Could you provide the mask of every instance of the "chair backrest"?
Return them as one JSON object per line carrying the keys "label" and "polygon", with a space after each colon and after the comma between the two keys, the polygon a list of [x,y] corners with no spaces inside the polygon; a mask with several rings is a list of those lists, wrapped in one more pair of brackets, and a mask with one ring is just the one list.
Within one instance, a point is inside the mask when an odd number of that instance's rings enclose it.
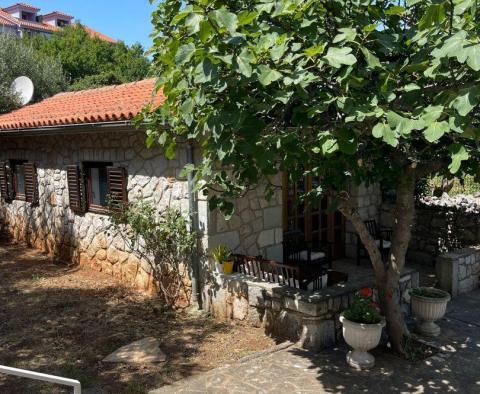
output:
{"label": "chair backrest", "polygon": [[377,239],[379,235],[379,233],[378,229],[375,219],[371,219],[364,221],[364,222],[371,236]]}
{"label": "chair backrest", "polygon": [[297,230],[291,230],[283,234],[283,244],[284,260],[285,262],[292,261],[300,261],[300,253],[306,248],[304,235],[301,231]]}

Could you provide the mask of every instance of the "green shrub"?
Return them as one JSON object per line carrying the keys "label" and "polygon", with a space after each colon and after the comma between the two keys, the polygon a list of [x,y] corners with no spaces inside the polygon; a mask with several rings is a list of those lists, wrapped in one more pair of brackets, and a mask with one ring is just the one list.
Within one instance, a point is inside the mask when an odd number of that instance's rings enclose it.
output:
{"label": "green shrub", "polygon": [[163,211],[158,211],[150,204],[142,201],[124,205],[121,209],[111,209],[114,229],[123,237],[130,249],[151,266],[161,294],[167,306],[174,307],[181,298],[188,298],[188,281],[191,255],[197,251],[197,235],[189,230],[188,221],[177,208],[167,208]]}

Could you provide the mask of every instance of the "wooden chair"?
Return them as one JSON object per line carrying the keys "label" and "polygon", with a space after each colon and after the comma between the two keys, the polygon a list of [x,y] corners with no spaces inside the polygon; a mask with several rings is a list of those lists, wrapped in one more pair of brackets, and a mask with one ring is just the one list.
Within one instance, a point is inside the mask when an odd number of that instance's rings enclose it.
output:
{"label": "wooden chair", "polygon": [[303,233],[297,230],[294,230],[283,233],[283,244],[284,262],[288,264],[300,264],[305,263],[314,264],[331,267],[331,248],[330,244],[317,248],[312,248],[311,243],[305,241]]}
{"label": "wooden chair", "polygon": [[[386,228],[380,229],[376,222],[374,218],[364,221],[364,222],[370,234],[375,240],[376,245],[379,249],[381,253],[383,261],[387,261],[391,245],[391,241],[392,229]],[[357,265],[360,265],[361,254],[368,256],[368,254],[358,234],[357,235]]]}

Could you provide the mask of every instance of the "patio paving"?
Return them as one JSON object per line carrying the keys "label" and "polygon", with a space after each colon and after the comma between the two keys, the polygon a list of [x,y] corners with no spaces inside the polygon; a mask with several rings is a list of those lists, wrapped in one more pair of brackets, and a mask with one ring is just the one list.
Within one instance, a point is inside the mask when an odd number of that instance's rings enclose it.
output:
{"label": "patio paving", "polygon": [[480,376],[477,371],[480,360],[480,290],[453,299],[450,304],[447,316],[439,323],[442,327],[442,335],[434,341],[446,349],[425,360],[414,363],[407,362],[387,352],[380,350],[374,352],[378,362],[373,370],[357,372],[347,367],[345,363],[345,356],[347,348],[344,344],[316,355],[295,347],[289,348],[247,359],[231,365],[227,365],[150,392],[150,394],[179,393],[195,394],[206,393],[335,393],[467,393],[480,393]]}

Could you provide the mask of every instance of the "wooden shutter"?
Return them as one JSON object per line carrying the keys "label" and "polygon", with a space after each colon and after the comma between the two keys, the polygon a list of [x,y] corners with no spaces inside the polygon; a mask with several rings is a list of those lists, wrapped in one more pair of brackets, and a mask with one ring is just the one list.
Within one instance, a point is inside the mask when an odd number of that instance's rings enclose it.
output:
{"label": "wooden shutter", "polygon": [[37,174],[37,170],[35,164],[31,163],[23,163],[24,170],[25,182],[25,198],[27,202],[34,204],[38,204],[39,200],[38,185]]}
{"label": "wooden shutter", "polygon": [[10,200],[11,198],[9,180],[9,169],[6,162],[0,162],[0,193],[1,197],[5,200]]}
{"label": "wooden shutter", "polygon": [[67,165],[67,180],[69,196],[69,203],[70,207],[74,212],[81,213],[85,213],[85,205],[83,187],[82,174],[78,165]]}
{"label": "wooden shutter", "polygon": [[113,208],[119,208],[122,204],[126,204],[128,202],[127,185],[127,176],[126,169],[121,167],[107,167],[107,173],[108,193],[112,207]]}

